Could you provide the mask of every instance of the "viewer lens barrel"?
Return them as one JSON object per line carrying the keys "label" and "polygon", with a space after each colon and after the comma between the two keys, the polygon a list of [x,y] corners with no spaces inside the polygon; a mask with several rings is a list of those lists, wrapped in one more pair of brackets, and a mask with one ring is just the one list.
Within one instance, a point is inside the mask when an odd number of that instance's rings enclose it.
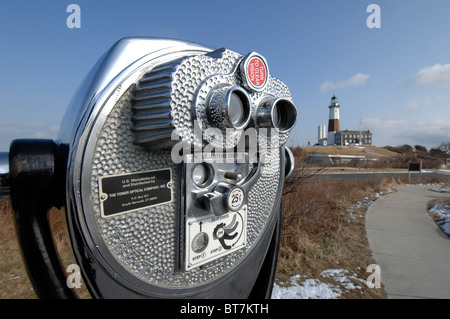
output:
{"label": "viewer lens barrel", "polygon": [[295,125],[297,118],[297,110],[295,106],[292,102],[287,99],[282,98],[265,99],[259,106],[257,112],[257,123],[258,127],[269,127],[277,129],[281,133],[289,132]]}

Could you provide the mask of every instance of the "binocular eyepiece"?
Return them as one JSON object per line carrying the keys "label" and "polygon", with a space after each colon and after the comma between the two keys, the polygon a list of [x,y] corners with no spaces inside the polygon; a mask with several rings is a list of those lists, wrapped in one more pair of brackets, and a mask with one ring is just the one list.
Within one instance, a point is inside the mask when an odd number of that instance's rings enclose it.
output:
{"label": "binocular eyepiece", "polygon": [[212,92],[208,102],[208,113],[207,117],[211,126],[218,128],[224,131],[228,128],[240,130],[245,129],[251,120],[252,103],[248,94],[242,87],[234,86],[233,87],[227,86],[217,88],[217,89]]}
{"label": "binocular eyepiece", "polygon": [[[21,140],[11,143],[9,167],[23,167],[10,176],[12,199],[19,231],[19,239],[30,276],[39,298],[71,298],[73,293],[66,285],[58,264],[50,233],[44,217],[50,206],[65,207],[69,233],[77,262],[90,293],[95,298],[270,298],[274,277],[280,238],[280,206],[284,180],[293,170],[294,158],[285,145],[297,118],[297,111],[288,88],[284,83],[270,75],[267,62],[262,55],[253,52],[245,56],[228,49],[215,49],[199,44],[178,40],[147,38],[125,38],[116,43],[95,65],[67,109],[57,140]],[[45,169],[39,170],[40,159],[46,157]]]}
{"label": "binocular eyepiece", "polygon": [[[237,53],[226,49],[219,49],[200,56],[190,56],[167,63],[151,70],[137,83],[133,102],[135,143],[153,150],[172,146],[180,139],[190,143],[204,145],[208,143],[217,146],[228,148],[236,146],[244,130],[248,128],[261,129],[275,129],[283,140],[296,124],[297,112],[288,89],[283,83],[270,76],[266,60],[260,55],[253,52],[244,57]],[[178,134],[176,137],[172,134],[175,129]]]}
{"label": "binocular eyepiece", "polygon": [[290,100],[283,98],[278,98],[273,97],[263,100],[257,110],[257,126],[262,127],[273,128],[282,133],[286,133],[290,132],[295,125],[297,117],[297,111],[295,106]]}

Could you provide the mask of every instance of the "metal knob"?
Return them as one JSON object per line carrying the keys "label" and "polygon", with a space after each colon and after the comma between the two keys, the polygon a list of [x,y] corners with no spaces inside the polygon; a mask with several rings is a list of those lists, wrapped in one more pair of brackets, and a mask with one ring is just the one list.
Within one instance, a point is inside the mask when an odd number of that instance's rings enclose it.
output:
{"label": "metal knob", "polygon": [[203,194],[203,198],[205,206],[208,210],[213,211],[216,216],[222,215],[228,212],[235,212],[239,210],[243,205],[245,201],[245,194],[244,190],[240,187],[231,185],[225,183],[221,183],[215,188],[214,192]]}

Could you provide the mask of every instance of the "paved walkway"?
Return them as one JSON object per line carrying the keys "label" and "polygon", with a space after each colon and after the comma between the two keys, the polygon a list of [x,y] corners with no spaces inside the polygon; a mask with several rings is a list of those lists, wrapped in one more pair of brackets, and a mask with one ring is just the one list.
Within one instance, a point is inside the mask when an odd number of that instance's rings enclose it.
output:
{"label": "paved walkway", "polygon": [[427,202],[435,198],[449,197],[450,195],[429,191],[433,187],[424,185],[397,186],[398,191],[380,198],[369,207],[366,217],[366,226],[370,247],[381,272],[381,279],[389,298],[450,298],[450,239],[443,234],[427,212]]}

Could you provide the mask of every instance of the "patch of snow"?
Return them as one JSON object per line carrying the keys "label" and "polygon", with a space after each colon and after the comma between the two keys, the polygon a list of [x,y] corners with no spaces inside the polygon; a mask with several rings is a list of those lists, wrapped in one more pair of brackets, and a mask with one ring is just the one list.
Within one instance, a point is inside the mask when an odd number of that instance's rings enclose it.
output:
{"label": "patch of snow", "polygon": [[450,193],[450,185],[445,185],[441,187],[436,187],[432,188],[432,191],[434,191],[442,193]]}
{"label": "patch of snow", "polygon": [[429,209],[429,213],[433,214],[435,217],[436,222],[442,230],[445,233],[450,236],[450,206],[440,202],[435,202],[431,208]]}
{"label": "patch of snow", "polygon": [[[318,279],[307,278],[304,276],[296,275],[291,277],[289,281],[289,286],[285,287],[279,285],[275,283],[273,287],[272,299],[336,299],[341,296],[343,292],[355,289],[362,289],[361,285],[367,285],[367,281],[356,277],[356,273],[350,274],[348,270],[342,269],[329,269],[322,272],[320,276],[324,278],[330,278],[337,283],[335,284],[324,283]],[[282,283],[283,286],[286,283]]]}
{"label": "patch of snow", "polygon": [[274,283],[271,299],[335,299],[341,295],[339,287],[331,285],[324,283],[317,279],[306,279],[299,284],[298,281],[301,277],[300,275],[295,275],[290,278],[290,282],[291,286],[286,287],[282,287]]}
{"label": "patch of snow", "polygon": [[360,282],[361,283],[366,284],[368,283],[364,280],[357,278],[356,272],[351,275],[348,275],[350,271],[343,269],[330,269],[322,272],[321,275],[323,277],[330,277],[337,282],[347,290],[356,289],[361,289],[361,286],[355,285],[354,281]]}
{"label": "patch of snow", "polygon": [[[384,195],[383,191],[382,193],[381,191],[376,193],[372,196],[373,200],[367,196],[366,196],[362,199],[358,201],[354,204],[347,207],[345,211],[351,219],[355,219],[355,217],[364,217],[360,214],[357,214],[359,209],[364,208],[366,208],[372,205],[376,199],[377,199]],[[388,194],[392,192],[394,192],[395,191],[391,189],[387,189],[385,193]],[[351,221],[347,219],[347,223]]]}

